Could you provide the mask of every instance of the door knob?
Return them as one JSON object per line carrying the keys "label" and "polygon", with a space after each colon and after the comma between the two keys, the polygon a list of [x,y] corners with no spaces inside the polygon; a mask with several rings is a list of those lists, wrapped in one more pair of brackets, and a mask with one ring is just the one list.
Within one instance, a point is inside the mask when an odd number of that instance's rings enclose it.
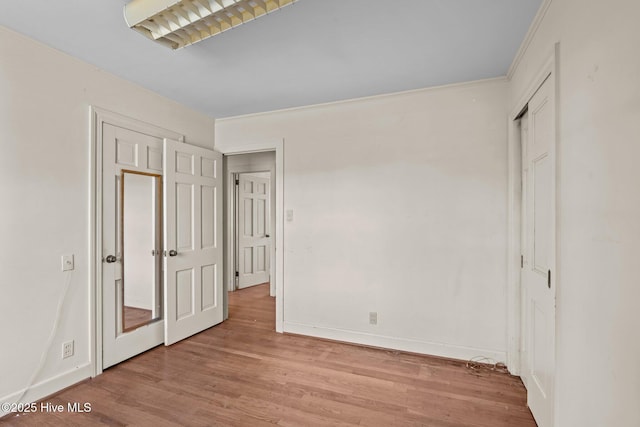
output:
{"label": "door knob", "polygon": [[170,250],[169,252],[169,256],[172,257],[177,256],[178,252],[175,250]]}
{"label": "door knob", "polygon": [[271,236],[268,234],[266,234],[265,237],[268,238]]}
{"label": "door knob", "polygon": [[117,259],[116,256],[112,255],[107,255],[105,259],[106,263],[112,263],[116,262]]}

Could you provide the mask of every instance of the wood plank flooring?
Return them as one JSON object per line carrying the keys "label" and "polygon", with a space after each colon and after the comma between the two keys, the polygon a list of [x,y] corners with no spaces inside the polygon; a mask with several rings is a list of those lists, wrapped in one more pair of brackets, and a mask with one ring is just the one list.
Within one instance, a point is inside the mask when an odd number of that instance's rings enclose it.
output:
{"label": "wood plank flooring", "polygon": [[123,306],[124,317],[124,322],[123,326],[125,330],[134,329],[140,325],[147,324],[153,319],[152,310],[148,310],[129,306]]}
{"label": "wood plank flooring", "polygon": [[299,336],[274,333],[274,301],[268,294],[268,284],[230,293],[230,320],[170,347],[158,347],[107,370],[103,374],[43,400],[50,404],[91,403],[91,413],[30,413],[10,416],[0,420],[0,424],[15,426],[188,426],[366,426],[501,427],[536,427],[525,401],[525,390],[518,378],[486,369],[470,370],[462,362],[385,350],[375,349]]}

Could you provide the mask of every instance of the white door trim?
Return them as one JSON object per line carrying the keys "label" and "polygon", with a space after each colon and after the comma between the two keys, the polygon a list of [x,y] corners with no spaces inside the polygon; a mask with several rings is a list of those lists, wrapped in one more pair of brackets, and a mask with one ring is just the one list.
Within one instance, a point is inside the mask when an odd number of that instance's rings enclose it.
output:
{"label": "white door trim", "polygon": [[175,132],[91,105],[89,110],[90,116],[89,138],[90,142],[90,165],[89,228],[89,271],[90,299],[89,303],[90,323],[90,357],[93,376],[101,374],[103,370],[102,349],[102,258],[102,237],[100,232],[102,223],[102,152],[103,143],[101,131],[105,123],[135,131],[159,138],[171,138],[184,142],[184,136]]}
{"label": "white door trim", "polygon": [[[276,332],[283,333],[284,305],[284,277],[283,273],[284,265],[284,250],[283,246],[284,228],[284,203],[284,175],[283,171],[284,161],[284,140],[274,140],[268,142],[248,144],[239,146],[224,148],[215,147],[224,155],[237,154],[244,154],[268,151],[275,151],[276,157],[276,163],[275,174],[272,174],[272,179],[275,179],[276,195],[276,215],[275,240],[272,246],[272,252],[274,256],[270,265],[271,273],[271,277],[275,282],[275,291],[276,313],[275,327]],[[228,227],[229,217],[225,223],[225,228]],[[228,263],[226,263],[227,270],[229,270]],[[229,250],[229,245],[227,244],[227,250]],[[228,279],[224,281],[228,284]],[[228,278],[228,272],[225,276]]]}
{"label": "white door trim", "polygon": [[[552,53],[511,110],[508,117],[508,206],[507,233],[508,237],[507,250],[507,365],[511,374],[520,376],[521,370],[520,346],[521,332],[521,281],[520,277],[521,269],[520,265],[521,247],[521,211],[522,207],[521,192],[521,145],[519,128],[515,121],[538,89],[547,78],[554,79],[555,94],[556,134],[553,149],[558,160],[559,132],[559,96],[559,43],[555,43]],[[553,283],[559,283],[559,271],[560,267],[557,246],[559,230],[557,218],[558,212],[558,179],[556,179],[556,221],[556,255]],[[555,173],[558,178],[558,162],[555,161]]]}

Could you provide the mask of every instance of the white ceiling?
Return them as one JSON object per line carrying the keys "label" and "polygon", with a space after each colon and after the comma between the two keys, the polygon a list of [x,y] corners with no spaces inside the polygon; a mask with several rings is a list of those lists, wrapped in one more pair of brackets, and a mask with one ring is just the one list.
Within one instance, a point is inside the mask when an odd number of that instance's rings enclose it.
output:
{"label": "white ceiling", "polygon": [[274,13],[191,46],[175,51],[156,44],[126,26],[122,10],[126,0],[30,0],[26,1],[3,1],[0,5],[0,24],[12,29],[216,118],[280,109],[506,75],[508,69],[542,0],[303,0]]}

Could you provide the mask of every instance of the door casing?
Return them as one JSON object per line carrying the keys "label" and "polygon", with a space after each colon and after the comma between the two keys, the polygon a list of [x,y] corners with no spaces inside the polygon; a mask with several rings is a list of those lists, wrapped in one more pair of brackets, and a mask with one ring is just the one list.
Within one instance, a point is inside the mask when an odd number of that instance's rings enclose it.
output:
{"label": "door casing", "polygon": [[[273,287],[275,295],[276,314],[275,325],[276,332],[282,333],[284,320],[284,252],[283,248],[284,226],[284,207],[283,203],[284,181],[283,167],[284,163],[284,140],[277,139],[264,142],[252,143],[229,147],[216,147],[224,155],[247,154],[271,151],[275,151],[276,162],[275,171],[271,170],[271,179],[275,181],[275,227],[272,231],[270,273],[271,286]],[[224,275],[225,291],[225,298],[230,284],[234,283],[235,267],[232,261],[233,257],[233,212],[227,199],[227,208],[225,212],[225,271]],[[230,178],[231,173],[256,172],[256,170],[233,169],[233,171],[227,171],[225,187],[228,195],[234,191],[233,182]],[[228,315],[227,306],[225,303],[225,319]]]}

